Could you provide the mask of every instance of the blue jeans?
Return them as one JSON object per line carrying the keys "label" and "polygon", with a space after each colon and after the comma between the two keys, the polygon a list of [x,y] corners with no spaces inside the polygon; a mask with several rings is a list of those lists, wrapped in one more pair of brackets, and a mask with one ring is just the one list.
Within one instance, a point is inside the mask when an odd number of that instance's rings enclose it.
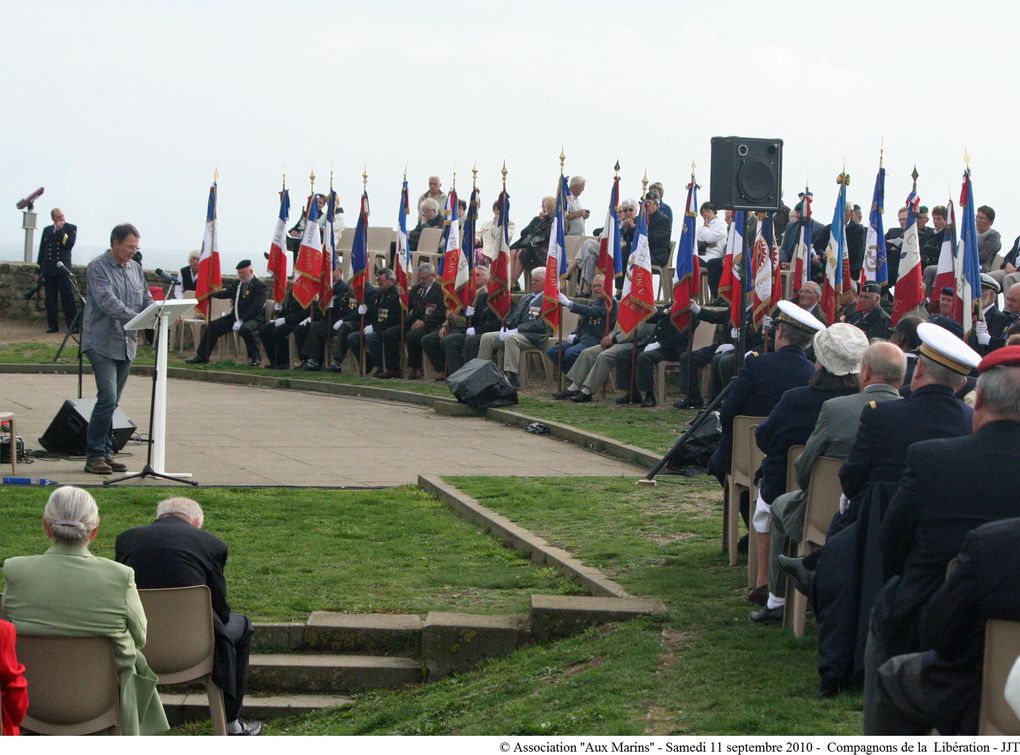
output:
{"label": "blue jeans", "polygon": [[[383,339],[374,331],[367,335],[365,339],[370,365],[366,363],[366,370],[373,368],[379,370],[383,370]],[[361,333],[359,329],[348,336],[348,341],[349,347],[360,361],[361,341]]]}
{"label": "blue jeans", "polygon": [[131,365],[131,360],[117,360],[109,358],[89,349],[85,353],[91,363],[97,387],[97,400],[90,418],[86,433],[86,458],[106,459],[112,456],[113,448],[113,416],[129,374]]}

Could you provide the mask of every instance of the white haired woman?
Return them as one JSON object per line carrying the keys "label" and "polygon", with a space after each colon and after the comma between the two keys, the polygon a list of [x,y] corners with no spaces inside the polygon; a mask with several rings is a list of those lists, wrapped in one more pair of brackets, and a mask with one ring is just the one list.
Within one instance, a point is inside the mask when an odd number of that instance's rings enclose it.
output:
{"label": "white haired woman", "polygon": [[43,513],[43,529],[52,546],[43,554],[9,558],[3,566],[6,583],[3,599],[3,608],[7,618],[15,624],[19,635],[61,637],[107,636],[113,640],[120,680],[121,728],[124,735],[149,735],[163,732],[169,728],[156,688],[156,676],[139,650],[145,643],[147,624],[131,568],[107,559],[94,557],[88,547],[96,537],[100,520],[96,502],[86,490],[64,485],[50,495]]}

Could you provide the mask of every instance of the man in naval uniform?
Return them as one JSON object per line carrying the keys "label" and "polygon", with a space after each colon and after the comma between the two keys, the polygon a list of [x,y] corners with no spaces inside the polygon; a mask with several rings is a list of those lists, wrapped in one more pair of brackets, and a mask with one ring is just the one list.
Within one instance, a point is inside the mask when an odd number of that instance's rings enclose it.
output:
{"label": "man in naval uniform", "polygon": [[218,338],[232,331],[237,333],[245,343],[249,366],[258,366],[261,361],[259,352],[257,335],[260,325],[265,323],[265,304],[268,294],[268,288],[255,276],[251,261],[246,259],[239,262],[236,268],[239,278],[222,290],[211,294],[212,298],[229,299],[232,303],[231,311],[212,321],[200,340],[195,357],[185,361],[190,364],[198,364],[207,363]]}

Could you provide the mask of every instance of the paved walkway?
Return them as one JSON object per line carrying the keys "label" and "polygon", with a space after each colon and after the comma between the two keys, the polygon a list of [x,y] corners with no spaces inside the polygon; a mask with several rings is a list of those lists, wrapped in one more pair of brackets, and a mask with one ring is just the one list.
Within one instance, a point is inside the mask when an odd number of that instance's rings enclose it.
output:
{"label": "paved walkway", "polygon": [[[534,435],[479,418],[438,417],[432,409],[373,399],[339,397],[297,391],[223,385],[187,380],[169,380],[166,464],[168,471],[189,472],[203,485],[387,486],[414,483],[421,472],[445,475],[637,475],[639,469],[559,440]],[[0,378],[0,410],[15,411],[19,433],[30,450],[43,451],[38,442],[65,399],[77,396],[76,375],[30,375],[2,374]],[[83,473],[82,459],[37,459],[33,464],[19,466],[19,475],[54,479],[67,484],[99,484],[103,478]],[[138,426],[139,433],[148,433],[149,377],[131,375],[120,407]],[[119,458],[133,472],[142,470],[146,448],[142,443],[128,443]],[[84,397],[94,398],[94,379],[84,376]],[[146,480],[129,484],[171,484]]]}

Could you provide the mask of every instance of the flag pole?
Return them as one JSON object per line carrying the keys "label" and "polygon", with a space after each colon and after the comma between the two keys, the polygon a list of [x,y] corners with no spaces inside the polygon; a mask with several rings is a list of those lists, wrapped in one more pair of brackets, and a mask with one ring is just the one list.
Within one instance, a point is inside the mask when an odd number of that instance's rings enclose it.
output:
{"label": "flag pole", "polygon": [[[613,254],[613,270],[614,274],[612,280],[605,280],[603,293],[606,300],[605,337],[610,335],[610,319],[612,303],[612,293],[615,289],[615,246],[612,250]],[[617,197],[617,208],[619,205],[619,190],[618,192],[620,163],[618,157],[614,166],[614,187]],[[607,240],[607,246],[614,241],[619,229],[619,220],[617,217],[617,233],[614,233],[614,238]]]}
{"label": "flag pole", "polygon": [[[688,404],[692,385],[692,376],[693,340],[695,325],[695,315],[689,315],[688,322],[686,351],[687,365],[687,370],[685,390],[685,400]],[[689,196],[693,197],[693,193],[696,189],[696,180],[695,176],[696,166],[694,159],[692,159],[691,168],[691,185],[689,188]],[[697,221],[695,221],[695,253],[697,250],[697,242],[696,237]],[[689,207],[688,212],[697,212],[697,207]],[[700,269],[699,269],[697,282],[700,290]],[[690,291],[694,281],[688,285],[688,290]],[[692,268],[691,274],[693,277],[694,273]],[[664,389],[662,394],[665,395]]]}
{"label": "flag pole", "polygon": [[[404,307],[401,302],[400,311],[400,331],[398,359],[398,366],[401,378],[405,373],[405,366],[404,351],[405,341],[406,313]],[[406,251],[395,250],[404,255],[404,260],[399,260],[402,268],[406,259]],[[406,182],[406,162],[403,178],[403,182]],[[395,267],[398,261],[395,253],[393,262]],[[405,282],[409,272],[411,272],[405,269]],[[401,202],[404,202],[402,197]]]}
{"label": "flag pole", "polygon": [[[360,340],[359,370],[362,377],[366,376],[366,346],[365,323],[365,314],[360,314]],[[364,206],[364,196],[367,191],[367,164],[363,172],[363,195],[361,201]],[[365,278],[362,285],[362,292],[367,284],[368,271],[367,254],[366,252],[365,266],[363,274]],[[366,297],[363,295],[361,304],[365,304]],[[360,208],[359,210],[359,223],[360,221]],[[367,222],[366,224],[366,235],[367,233]]]}
{"label": "flag pole", "polygon": [[[505,217],[503,211],[506,204],[506,180],[508,172],[504,158],[501,171],[502,181],[502,188],[500,212],[500,221],[502,226],[500,238],[500,252],[496,255],[502,254],[502,246],[506,233],[504,229],[508,229],[509,223],[509,218]],[[507,293],[509,296],[511,284],[509,280],[509,260],[507,260],[507,280],[505,281],[507,288]],[[501,330],[505,325],[506,315],[503,315],[500,320]]]}
{"label": "flag pole", "polygon": [[[329,328],[332,323],[329,321],[327,313],[321,308],[322,317],[327,318],[327,324],[325,350],[325,356],[323,366],[330,364],[332,360],[332,333]],[[333,179],[334,177],[333,168],[331,162],[330,171],[330,177],[329,192],[327,200],[331,204],[327,211],[334,213],[334,224],[335,222],[335,206],[333,193],[334,189]],[[333,227],[331,226],[329,230],[331,236],[329,244],[330,266],[331,268],[330,287],[333,283],[332,278],[332,273],[334,269],[335,260],[333,256]],[[332,308],[332,299],[329,307]]]}
{"label": "flag pole", "polygon": [[210,261],[207,265],[206,274],[207,279],[206,284],[206,323],[205,334],[207,359],[211,354],[212,343],[211,334],[211,293],[212,270],[213,266],[211,262],[216,231],[218,196],[218,167],[214,169],[214,180],[213,184],[214,200],[212,227],[210,243]]}
{"label": "flag pole", "polygon": [[[315,174],[314,173],[314,168],[312,168],[309,175],[310,183],[310,197],[308,207],[306,213],[306,224],[311,221],[309,219],[312,203],[316,202],[314,187]],[[316,309],[318,309],[314,298],[309,308],[310,324],[316,320]],[[320,264],[320,275],[321,273],[321,262]]]}
{"label": "flag pole", "polygon": [[[563,317],[562,304],[557,301],[558,317],[558,326],[559,346],[557,354],[557,366],[559,377],[558,390],[562,393],[564,389],[563,358],[564,343],[563,338]],[[559,203],[566,202],[566,197],[562,197],[562,191],[564,174],[565,156],[564,150],[561,144],[561,151],[559,158],[561,171],[557,194]],[[557,258],[557,276],[561,276],[559,269],[559,258]],[[559,291],[559,279],[557,282],[557,291]]]}
{"label": "flag pole", "polygon": [[[466,284],[469,288],[469,292],[474,290],[475,296],[471,300],[471,306],[473,309],[478,293],[474,286],[474,267],[473,263],[474,259],[474,226],[472,226],[472,237],[469,241],[469,254],[471,255],[468,259],[470,264],[468,265],[469,269],[470,280]],[[475,223],[477,223],[477,171],[477,160],[474,160],[472,168],[472,197],[476,197],[476,209],[475,207],[476,218]],[[472,327],[473,321],[473,316],[465,318],[466,327]],[[469,201],[468,214],[470,215],[472,209],[470,205],[470,196]]]}

